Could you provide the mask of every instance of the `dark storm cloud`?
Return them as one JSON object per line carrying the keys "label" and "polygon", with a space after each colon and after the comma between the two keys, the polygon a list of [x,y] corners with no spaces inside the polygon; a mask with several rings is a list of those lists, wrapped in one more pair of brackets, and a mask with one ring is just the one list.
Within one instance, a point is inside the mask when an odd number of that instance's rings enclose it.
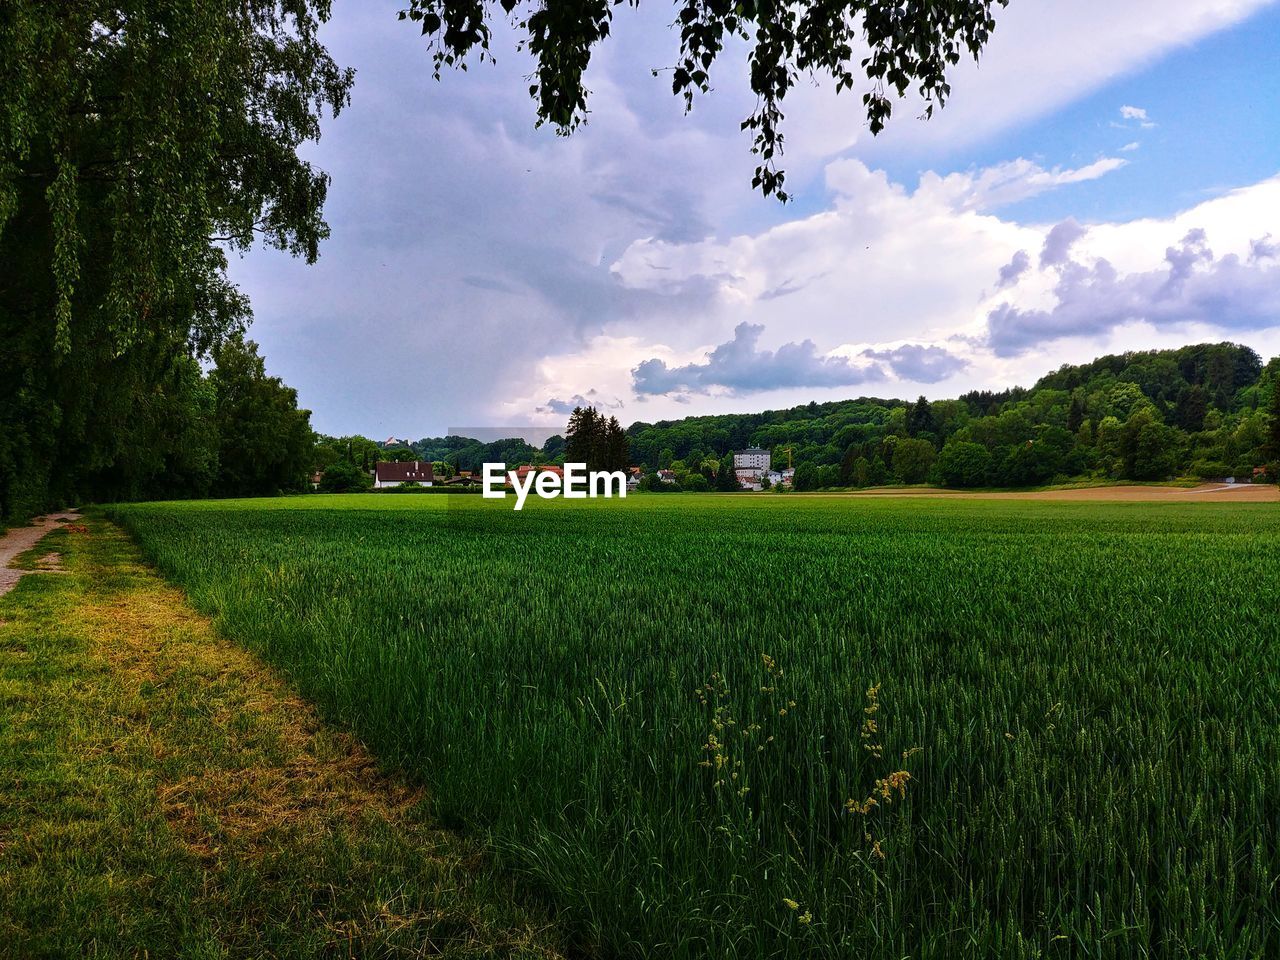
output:
{"label": "dark storm cloud", "polygon": [[[714,280],[697,279],[663,292],[627,288],[609,270],[628,245],[647,236],[678,243],[705,237],[729,175],[748,181],[751,161],[726,123],[721,140],[702,131],[698,117],[686,118],[666,85],[637,66],[661,60],[651,46],[667,38],[665,14],[655,9],[635,13],[643,22],[592,63],[599,112],[570,140],[534,126],[534,105],[527,95],[529,63],[503,25],[493,35],[499,62],[432,80],[429,54],[416,31],[404,29],[380,4],[338,4],[324,36],[338,62],[358,69],[351,107],[324,125],[324,137],[306,157],[333,177],[324,214],[333,230],[313,268],[268,250],[233,262],[233,277],[252,298],[257,319],[254,329],[273,371],[297,388],[318,429],[332,433],[436,435],[449,423],[481,421],[503,401],[518,395],[538,360],[577,349],[611,323],[641,335],[677,316],[695,314],[715,291]],[[601,385],[611,396],[627,390],[623,382]],[[739,110],[732,96],[721,109]]]}
{"label": "dark storm cloud", "polygon": [[830,387],[851,385],[884,379],[883,370],[877,366],[854,365],[848,358],[823,356],[811,340],[784,344],[775,351],[757,349],[757,343],[764,330],[763,325],[744,322],[736,326],[733,339],[718,346],[706,355],[706,362],[670,367],[661,359],[649,359],[632,370],[634,390],[639,394],[705,393],[716,387],[722,387],[736,393],[747,393],[794,387]]}
{"label": "dark storm cloud", "polygon": [[966,368],[969,362],[940,346],[908,344],[889,350],[865,350],[863,356],[887,363],[896,377],[913,382],[931,384],[942,381]]}
{"label": "dark storm cloud", "polygon": [[1280,315],[1280,270],[1265,241],[1254,243],[1248,259],[1231,254],[1215,259],[1202,230],[1191,230],[1178,245],[1167,248],[1163,269],[1122,275],[1104,258],[1088,266],[1070,259],[1061,264],[1055,292],[1057,304],[1050,310],[1023,310],[1006,303],[988,315],[988,342],[998,356],[1012,356],[1058,338],[1105,334],[1125,323],[1143,321],[1160,328],[1199,322],[1231,330],[1259,330],[1273,326]]}

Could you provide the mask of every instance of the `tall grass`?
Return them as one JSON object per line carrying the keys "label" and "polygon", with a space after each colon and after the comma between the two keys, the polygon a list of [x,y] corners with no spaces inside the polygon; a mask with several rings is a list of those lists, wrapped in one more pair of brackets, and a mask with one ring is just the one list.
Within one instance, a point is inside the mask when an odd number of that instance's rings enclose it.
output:
{"label": "tall grass", "polygon": [[114,510],[163,570],[236,637],[281,666],[328,714],[430,785],[441,815],[490,837],[506,863],[555,900],[584,942],[603,953],[647,957],[1262,958],[1280,955],[1280,512],[1269,506],[684,497],[507,506],[471,498],[340,498],[129,506]]}

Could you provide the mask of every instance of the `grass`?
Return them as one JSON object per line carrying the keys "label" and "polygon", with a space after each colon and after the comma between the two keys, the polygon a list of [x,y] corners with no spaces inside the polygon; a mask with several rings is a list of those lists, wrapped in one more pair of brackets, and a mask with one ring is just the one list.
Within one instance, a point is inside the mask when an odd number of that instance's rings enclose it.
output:
{"label": "grass", "polygon": [[309,497],[287,500],[128,506],[114,510],[160,567],[228,634],[282,669],[323,713],[430,787],[435,810],[490,842],[505,864],[559,907],[573,934],[605,955],[651,957],[1066,958],[1266,958],[1280,954],[1280,576],[1280,511],[1267,504],[1131,504],[692,496],[528,505],[522,513],[480,498]]}
{"label": "grass", "polygon": [[61,554],[65,574],[27,577],[0,604],[0,955],[8,957],[551,957],[561,955],[544,916],[520,905],[479,849],[432,824],[420,789],[383,771],[357,741],[322,724],[277,675],[249,653],[217,637],[208,622],[147,567],[119,529],[98,519],[51,535],[23,560]]}

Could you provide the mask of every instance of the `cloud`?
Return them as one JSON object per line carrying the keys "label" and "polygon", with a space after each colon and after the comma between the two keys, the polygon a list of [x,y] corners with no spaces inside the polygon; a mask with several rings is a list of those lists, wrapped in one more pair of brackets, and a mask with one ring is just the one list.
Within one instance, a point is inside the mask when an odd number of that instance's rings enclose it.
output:
{"label": "cloud", "polygon": [[[636,409],[629,389],[638,363],[659,358],[671,369],[705,363],[706,346],[723,343],[744,320],[785,341],[811,341],[857,365],[890,365],[859,356],[863,350],[892,351],[903,343],[956,345],[955,335],[983,337],[988,313],[1004,298],[1022,310],[1050,309],[1058,274],[1035,266],[1048,226],[993,214],[1013,202],[1104,175],[1127,153],[1079,159],[1066,152],[953,175],[940,166],[958,156],[1016,157],[993,134],[1043,116],[1263,8],[1264,0],[1045,0],[1005,8],[979,68],[962,61],[952,73],[951,104],[925,124],[907,102],[882,136],[870,140],[856,99],[803,83],[788,96],[786,167],[799,201],[785,208],[762,200],[747,187],[754,164],[737,127],[754,106],[741,60],[724,59],[715,90],[690,115],[649,68],[671,63],[670,9],[646,5],[619,14],[614,35],[594,53],[589,74],[592,120],[569,140],[534,126],[525,77],[532,67],[503,21],[492,38],[498,63],[432,81],[418,34],[395,24],[380,4],[338,4],[324,34],[338,60],[359,70],[354,100],[307,156],[334,177],[325,212],[333,232],[316,267],[305,267],[274,251],[256,251],[231,266],[259,318],[254,330],[275,373],[295,386],[325,432],[437,436],[447,423],[559,421],[546,402],[586,397],[593,386]],[[1198,222],[1173,227],[1166,221],[1091,226],[1087,241],[1121,273],[1153,269],[1161,251]],[[1027,381],[1046,367],[1034,351],[1008,361],[975,348],[946,390]],[[1280,203],[1234,211],[1240,225],[1203,223],[1219,254],[1280,222]],[[993,291],[992,278],[1022,250],[1032,261],[1014,285]],[[769,404],[787,404],[844,391],[843,386],[780,389]],[[697,410],[742,408],[726,387],[695,398]],[[676,414],[686,394],[647,395],[646,413]],[[932,169],[940,172],[904,185],[882,171]],[[1053,366],[1068,349],[1087,359],[1099,342],[1054,347]],[[1142,135],[1129,120],[1117,143]]]}
{"label": "cloud", "polygon": [[888,363],[895,376],[903,380],[926,384],[934,384],[946,379],[966,368],[969,360],[954,354],[942,347],[934,345],[906,344],[893,349],[880,350],[868,349],[863,352],[863,356]]}
{"label": "cloud", "polygon": [[563,415],[568,415],[576,408],[594,407],[598,410],[615,410],[622,409],[625,405],[622,400],[616,398],[612,401],[605,401],[601,399],[598,390],[590,389],[585,396],[577,393],[567,400],[555,398],[549,398],[544,405],[537,407],[535,412]]}
{"label": "cloud", "polygon": [[1150,120],[1146,109],[1128,105],[1120,107],[1121,122],[1112,122],[1111,126],[1122,129],[1133,127],[1144,129],[1153,129],[1157,127],[1156,123]]}
{"label": "cloud", "polygon": [[922,175],[919,190],[926,196],[934,196],[954,209],[986,211],[1027,199],[1060,187],[1098,179],[1127,165],[1128,161],[1121,158],[1106,157],[1082,167],[1046,169],[1028,159],[1020,158],[975,171],[940,176],[930,171]]}
{"label": "cloud", "polygon": [[1071,248],[1087,231],[1073,218],[1069,218],[1054,226],[1046,236],[1039,260],[1041,268],[1060,265],[1067,260]]}
{"label": "cloud", "polygon": [[752,393],[791,387],[839,387],[884,379],[884,372],[878,366],[859,364],[847,357],[820,355],[813,341],[783,344],[777,351],[759,350],[756,344],[765,329],[763,325],[743,322],[735,327],[733,339],[707,352],[705,362],[672,367],[658,358],[646,359],[632,370],[633,388],[639,394],[708,393],[719,387],[736,394]]}
{"label": "cloud", "polygon": [[1047,309],[1027,309],[1005,302],[987,316],[989,346],[1000,356],[1012,356],[1054,340],[1070,337],[1104,335],[1125,324],[1144,323],[1157,329],[1202,324],[1233,332],[1262,330],[1274,326],[1280,316],[1280,268],[1266,239],[1251,242],[1252,253],[1245,259],[1233,253],[1215,258],[1203,229],[1190,229],[1179,243],[1166,249],[1162,268],[1123,274],[1105,257],[1088,264],[1072,259],[1063,263],[1053,293],[1056,303]]}
{"label": "cloud", "polygon": [[1280,258],[1280,242],[1273,241],[1272,234],[1268,233],[1264,236],[1250,242],[1250,260],[1257,261]]}
{"label": "cloud", "polygon": [[1000,268],[997,289],[1002,289],[1015,285],[1018,280],[1030,267],[1031,261],[1026,250],[1020,250],[1015,253],[1010,262]]}

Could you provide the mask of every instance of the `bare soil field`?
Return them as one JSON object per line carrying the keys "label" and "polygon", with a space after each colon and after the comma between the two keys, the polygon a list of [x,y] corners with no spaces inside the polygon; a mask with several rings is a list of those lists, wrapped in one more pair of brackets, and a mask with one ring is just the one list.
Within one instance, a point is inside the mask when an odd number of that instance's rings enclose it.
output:
{"label": "bare soil field", "polygon": [[1203,484],[1193,487],[1123,485],[1035,491],[961,491],[933,488],[872,490],[829,495],[868,497],[939,497],[963,499],[1070,501],[1159,502],[1263,502],[1280,503],[1280,487],[1270,484]]}

